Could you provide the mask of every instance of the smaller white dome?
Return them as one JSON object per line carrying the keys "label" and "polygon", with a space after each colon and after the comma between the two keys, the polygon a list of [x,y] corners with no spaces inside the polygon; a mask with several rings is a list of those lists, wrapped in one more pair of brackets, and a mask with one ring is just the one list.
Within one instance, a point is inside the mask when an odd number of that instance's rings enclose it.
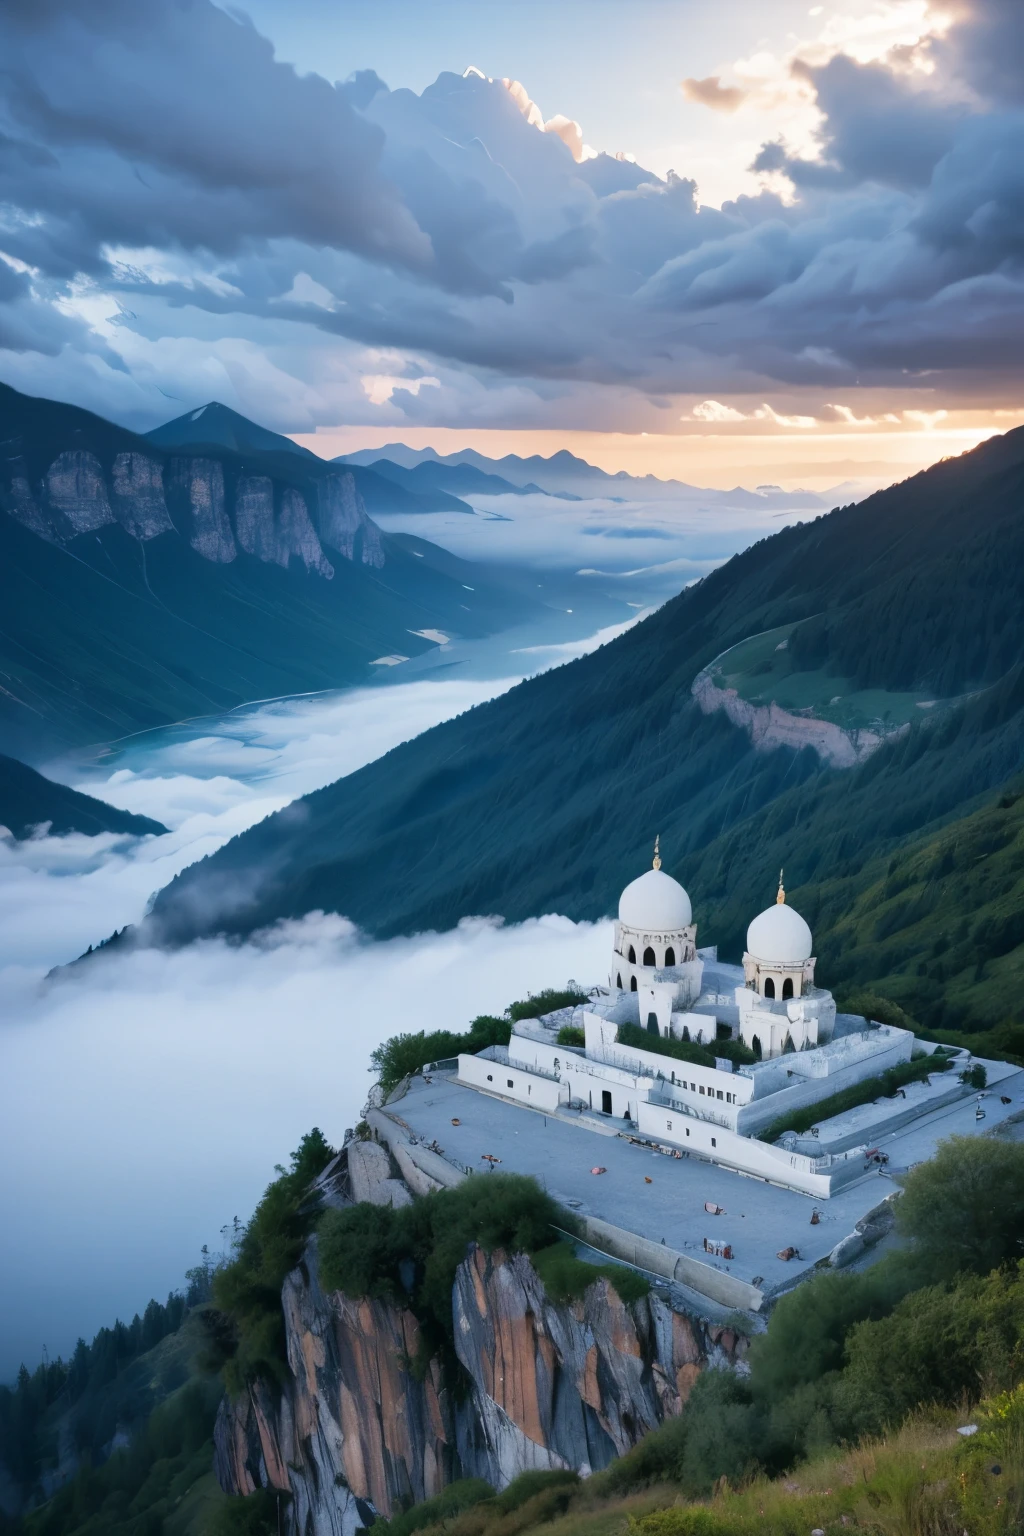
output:
{"label": "smaller white dome", "polygon": [[750,923],[747,933],[747,952],[766,964],[791,965],[801,964],[813,955],[813,941],[811,931],[805,920],[789,905],[779,902],[762,912]]}
{"label": "smaller white dome", "polygon": [[631,929],[644,932],[674,932],[689,926],[692,920],[692,909],[688,894],[679,882],[659,869],[652,868],[627,885],[620,898],[618,913],[620,923]]}

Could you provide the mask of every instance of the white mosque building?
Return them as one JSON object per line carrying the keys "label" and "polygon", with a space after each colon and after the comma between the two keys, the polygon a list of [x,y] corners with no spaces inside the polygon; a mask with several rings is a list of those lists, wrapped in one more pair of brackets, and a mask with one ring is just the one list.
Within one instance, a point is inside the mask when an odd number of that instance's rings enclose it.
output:
{"label": "white mosque building", "polygon": [[[685,889],[662,869],[656,843],[653,867],[627,885],[620,899],[607,987],[595,988],[588,1001],[574,1010],[514,1024],[510,1044],[457,1058],[460,1083],[548,1113],[573,1113],[598,1128],[617,1121],[619,1131],[663,1149],[697,1156],[823,1199],[865,1173],[865,1123],[851,1133],[839,1116],[833,1136],[827,1121],[802,1138],[789,1133],[775,1145],[759,1140],[757,1134],[788,1112],[813,1105],[910,1058],[916,1042],[909,1031],[838,1013],[831,993],[816,985],[812,935],[808,924],[786,901],[781,875],[776,901],[750,922],[742,967],[719,962],[716,948],[698,949],[690,900]],[[693,1061],[666,1054],[659,1042],[670,1039],[698,1046]],[[560,1044],[558,1036],[568,1022],[583,1031],[583,1044]],[[946,1080],[927,1087],[956,1098],[963,1088]]]}

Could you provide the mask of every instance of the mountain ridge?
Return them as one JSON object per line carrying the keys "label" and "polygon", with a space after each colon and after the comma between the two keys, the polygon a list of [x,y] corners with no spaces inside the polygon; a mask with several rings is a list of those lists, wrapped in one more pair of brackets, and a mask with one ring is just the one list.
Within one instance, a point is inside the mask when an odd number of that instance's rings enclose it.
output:
{"label": "mountain ridge", "polygon": [[[668,866],[702,903],[704,931],[734,950],[750,917],[769,897],[781,862],[810,919],[821,918],[822,954],[844,913],[883,859],[977,810],[1013,778],[1024,755],[1024,516],[1024,431],[1018,430],[852,506],[761,540],[598,652],[523,684],[305,799],[302,826],[271,818],[177,878],[157,898],[149,934],[174,943],[196,936],[195,899],[219,914],[205,929],[239,933],[317,908],[342,912],[377,935],[450,927],[464,916],[494,913],[514,922],[552,910],[587,921],[605,916],[658,830]],[[813,751],[760,751],[722,715],[703,716],[690,691],[696,674],[732,641],[795,622],[793,644],[817,664],[823,652],[843,660],[854,650],[861,687],[901,688],[910,672],[945,696],[973,690],[972,698],[882,744],[868,761],[846,771],[823,766]],[[928,985],[932,1023],[940,1022],[941,989]],[[884,945],[873,953],[873,985],[885,971]],[[964,598],[984,596],[984,614]]]}
{"label": "mountain ridge", "polygon": [[138,836],[167,834],[168,828],[155,819],[123,811],[101,800],[49,779],[26,764],[0,753],[0,827],[5,827],[17,841],[29,838],[38,827],[46,826],[50,836],[64,836],[74,832],[91,836],[106,832]]}
{"label": "mountain ridge", "polygon": [[0,387],[0,606],[6,618],[0,635],[0,727],[7,750],[29,761],[176,720],[209,714],[258,698],[325,689],[367,679],[375,658],[399,651],[413,657],[434,644],[415,631],[487,635],[530,614],[533,600],[484,570],[428,543],[385,534],[368,515],[353,473],[309,454],[264,448],[241,453],[208,445],[168,451],[88,411]]}

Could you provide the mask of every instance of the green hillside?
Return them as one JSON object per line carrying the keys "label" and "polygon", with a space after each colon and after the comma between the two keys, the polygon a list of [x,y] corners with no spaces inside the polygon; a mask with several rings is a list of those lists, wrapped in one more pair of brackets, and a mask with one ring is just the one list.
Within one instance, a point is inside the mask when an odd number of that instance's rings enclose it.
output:
{"label": "green hillside", "polygon": [[95,835],[102,832],[161,835],[168,829],[151,818],[126,812],[48,779],[24,763],[0,754],[0,826],[6,827],[16,838],[25,838],[40,824],[49,823],[51,835],[59,836],[74,832]]}
{"label": "green hillside", "polygon": [[[934,954],[940,935],[923,918],[915,925],[874,911],[893,859],[929,869],[945,827],[959,849],[953,822],[995,805],[1024,762],[1024,432],[1018,430],[867,500],[759,542],[613,643],[405,744],[366,769],[305,799],[305,821],[273,816],[179,878],[156,901],[156,920],[171,941],[197,933],[193,896],[203,888],[202,910],[220,909],[215,926],[238,932],[318,907],[342,911],[378,935],[448,926],[469,913],[499,913],[514,921],[551,909],[590,920],[610,913],[625,882],[643,867],[656,831],[669,868],[691,891],[702,940],[738,958],[747,921],[770,900],[782,864],[792,899],[814,925],[824,981],[883,990],[895,976],[900,999],[929,1027],[987,1028],[1005,1016],[1024,1017],[1009,984],[989,991],[989,981],[1017,966],[1016,946],[988,955],[984,918],[972,914],[952,956]],[[701,715],[689,692],[695,675],[731,644],[781,626],[829,635],[829,666],[861,687],[962,698],[942,711],[923,711],[856,770],[826,770],[812,750],[760,752],[721,715]],[[873,613],[857,665],[843,675],[846,625],[855,630]],[[1002,911],[1014,895],[987,885],[971,897]],[[859,943],[840,958],[855,924]]]}

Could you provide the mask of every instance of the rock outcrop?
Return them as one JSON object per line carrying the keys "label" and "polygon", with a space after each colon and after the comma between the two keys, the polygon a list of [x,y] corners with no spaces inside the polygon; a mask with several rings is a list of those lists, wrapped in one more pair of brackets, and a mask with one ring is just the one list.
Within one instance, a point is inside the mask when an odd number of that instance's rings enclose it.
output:
{"label": "rock outcrop", "polygon": [[387,1516],[406,1502],[431,1496],[457,1477],[481,1476],[500,1488],[526,1468],[575,1468],[584,1473],[603,1467],[655,1425],[679,1412],[702,1368],[736,1365],[746,1345],[736,1334],[673,1310],[654,1294],[627,1306],[606,1279],[598,1277],[581,1300],[555,1304],[527,1256],[471,1250],[457,1271],[452,1298],[455,1347],[468,1389],[457,1393],[439,1358],[420,1361],[420,1327],[411,1310],[393,1303],[324,1293],[318,1281],[315,1241],[283,1289],[290,1380],[280,1395],[261,1385],[221,1407],[215,1434],[217,1477],[227,1492],[245,1493],[261,1486],[289,1491],[291,1529],[306,1536],[350,1536],[373,1512]]}
{"label": "rock outcrop", "polygon": [[282,493],[279,511],[275,514],[273,481],[267,476],[242,476],[238,481],[235,497],[235,519],[238,544],[243,550],[261,560],[276,563],[287,569],[293,556],[301,560],[307,571],[313,570],[330,580],[335,571],[325,556],[310,518],[305,498],[298,490],[288,486]]}
{"label": "rock outcrop", "polygon": [[215,563],[228,564],[236,558],[237,550],[226,508],[223,467],[219,460],[192,458],[172,461],[172,477],[176,485],[185,489],[191,514],[189,540],[193,549],[204,558]]}
{"label": "rock outcrop", "polygon": [[[776,705],[757,706],[742,698],[735,689],[722,689],[717,686],[710,669],[704,669],[693,682],[691,692],[702,712],[708,715],[722,710],[733,724],[747,732],[756,751],[770,751],[784,746],[797,750],[810,746],[824,763],[835,768],[850,768],[865,760],[881,745],[885,736],[869,729],[847,730],[833,723],[808,716],[796,715]],[[904,726],[891,734],[899,734],[909,728]]]}
{"label": "rock outcrop", "polygon": [[142,542],[174,530],[167,507],[164,493],[162,465],[158,460],[142,453],[122,452],[117,455],[112,466],[112,506],[117,519],[128,532]]}
{"label": "rock outcrop", "polygon": [[318,482],[318,524],[321,541],[349,561],[356,560],[371,567],[380,568],[386,562],[379,528],[367,517],[351,472],[339,472],[328,476]]}
{"label": "rock outcrop", "polygon": [[293,561],[327,581],[336,573],[324,546],[345,560],[376,568],[384,566],[385,554],[381,531],[368,517],[351,473],[332,471],[317,478],[305,491],[294,485],[279,485],[269,475],[241,474],[232,486],[219,459],[207,456],[177,456],[167,461],[140,451],[118,452],[107,469],[94,452],[77,448],[60,453],[35,483],[22,456],[9,455],[0,475],[0,508],[35,534],[59,546],[116,523],[142,543],[179,530],[201,557],[222,566],[233,562],[240,552],[287,569]]}
{"label": "rock outcrop", "polygon": [[101,464],[93,453],[81,450],[72,450],[60,454],[50,465],[45,478],[45,500],[51,512],[76,534],[91,532],[115,521],[108,497],[106,483]]}

